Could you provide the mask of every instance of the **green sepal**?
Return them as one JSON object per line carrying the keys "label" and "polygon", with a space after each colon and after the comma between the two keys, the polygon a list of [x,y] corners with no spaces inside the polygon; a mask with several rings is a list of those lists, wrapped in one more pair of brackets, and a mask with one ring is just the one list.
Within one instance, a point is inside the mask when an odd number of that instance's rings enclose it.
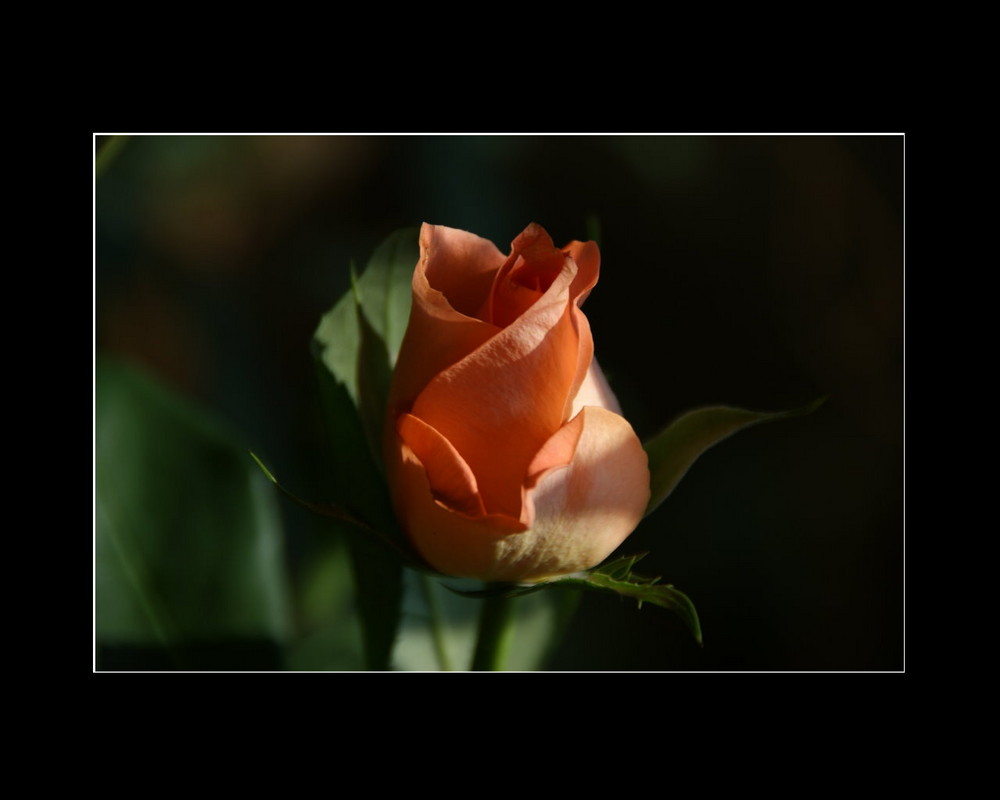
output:
{"label": "green sepal", "polygon": [[426,571],[431,571],[429,567],[420,560],[416,552],[400,543],[395,537],[381,531],[351,510],[339,504],[314,502],[301,498],[282,485],[269,469],[253,451],[249,451],[250,455],[274,486],[295,503],[317,514],[333,518],[346,525],[377,540],[399,557],[411,568]]}
{"label": "green sepal", "polygon": [[463,596],[482,599],[522,596],[555,586],[578,586],[588,589],[615,593],[636,599],[640,608],[644,602],[659,606],[672,611],[678,615],[688,628],[700,646],[703,642],[702,634],[697,612],[691,600],[682,592],[670,584],[659,584],[660,577],[650,578],[638,575],[630,570],[646,553],[631,556],[626,556],[589,570],[533,584],[498,583],[481,590],[463,590],[449,586],[450,590]]}
{"label": "green sepal", "polygon": [[693,603],[686,595],[671,584],[659,584],[660,577],[648,578],[631,573],[632,566],[646,554],[622,558],[586,573],[585,577],[571,576],[567,580],[573,583],[580,583],[588,588],[610,591],[636,599],[640,608],[646,602],[665,608],[677,614],[688,628],[699,645],[704,644],[698,615]]}
{"label": "green sepal", "polygon": [[779,412],[759,412],[725,406],[701,408],[684,413],[651,439],[643,444],[649,460],[651,496],[644,515],[650,514],[668,497],[692,465],[706,450],[740,430],[759,423],[779,420],[809,414],[821,406],[828,397],[822,397],[800,408]]}
{"label": "green sepal", "polygon": [[382,341],[389,371],[394,367],[408,322],[411,303],[411,285],[414,268],[419,257],[418,232],[417,228],[405,228],[392,233],[376,248],[361,275],[356,277],[352,266],[351,287],[323,317],[314,335],[314,340],[319,348],[318,355],[324,365],[346,388],[353,402],[359,405],[359,354],[362,344],[362,324],[358,318],[357,309],[363,309],[366,323]]}
{"label": "green sepal", "polygon": [[357,291],[360,302],[372,327],[385,343],[390,369],[395,364],[408,323],[412,298],[411,289],[414,270],[419,258],[419,228],[410,227],[397,230],[391,234],[376,247],[363,273],[357,281]]}
{"label": "green sepal", "polygon": [[409,318],[412,274],[419,255],[417,228],[407,228],[394,232],[376,248],[363,273],[359,277],[351,266],[351,289],[323,316],[313,338],[313,351],[319,367],[346,391],[364,433],[373,462],[379,472],[383,471],[381,455],[386,403],[392,372]]}

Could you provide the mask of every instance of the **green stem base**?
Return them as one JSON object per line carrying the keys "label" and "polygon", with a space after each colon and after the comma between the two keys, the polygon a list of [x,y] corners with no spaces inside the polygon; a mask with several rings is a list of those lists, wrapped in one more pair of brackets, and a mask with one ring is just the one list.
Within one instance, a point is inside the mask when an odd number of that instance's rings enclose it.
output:
{"label": "green stem base", "polygon": [[471,671],[503,671],[514,627],[513,604],[515,598],[503,597],[492,597],[483,600],[479,621],[479,632],[472,663]]}

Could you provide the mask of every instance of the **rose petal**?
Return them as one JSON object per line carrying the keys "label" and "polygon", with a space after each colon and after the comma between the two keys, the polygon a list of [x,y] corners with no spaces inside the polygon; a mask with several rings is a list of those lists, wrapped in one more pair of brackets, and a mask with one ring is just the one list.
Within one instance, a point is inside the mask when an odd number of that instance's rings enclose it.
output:
{"label": "rose petal", "polygon": [[511,244],[511,254],[497,272],[482,318],[501,327],[508,326],[537,301],[560,275],[566,263],[566,255],[555,247],[551,238],[546,231],[535,223],[531,223]]}
{"label": "rose petal", "polygon": [[498,544],[508,537],[521,535],[525,527],[519,520],[503,515],[494,514],[472,517],[450,509],[434,498],[426,469],[410,447],[393,432],[393,439],[398,455],[386,463],[394,506],[399,519],[405,520],[407,533],[417,550],[428,564],[444,574],[489,580],[493,572],[493,561]]}
{"label": "rose petal", "polygon": [[469,233],[424,223],[420,235],[421,258],[415,269],[412,284],[413,299],[409,321],[394,371],[389,400],[390,419],[408,409],[419,392],[432,378],[476,349],[500,330],[495,326],[472,315],[492,286],[494,272],[503,264],[504,257],[491,242]]}
{"label": "rose petal", "polygon": [[475,316],[492,288],[497,271],[505,261],[505,257],[491,241],[465,231],[423,223],[420,236],[421,260],[429,286],[443,294],[454,309],[468,316]]}
{"label": "rose petal", "polygon": [[592,352],[591,333],[568,290],[578,272],[573,261],[567,259],[560,274],[542,297],[520,317],[462,360],[433,378],[415,400],[411,412],[439,431],[457,449],[475,474],[486,510],[520,518],[522,511],[521,486],[532,458],[551,435],[561,427],[576,387],[582,383]]}
{"label": "rose petal", "polygon": [[465,462],[450,443],[435,429],[411,414],[403,414],[399,419],[396,427],[401,440],[421,462],[425,470],[432,495],[436,500],[452,510],[471,516],[483,516],[485,512],[479,493],[475,477]]}
{"label": "rose petal", "polygon": [[[562,251],[556,249],[546,231],[532,223],[511,243],[512,254],[497,271],[486,315],[504,321],[515,309],[520,313],[509,325],[462,360],[433,378],[415,400],[411,412],[439,431],[456,449],[474,472],[486,510],[526,520],[520,488],[532,457],[569,416],[576,394],[587,376],[594,349],[588,321],[579,309],[581,297],[597,283],[600,258],[595,244],[574,242]],[[522,293],[507,291],[517,270],[524,270],[539,286],[550,283],[544,293],[521,312]],[[580,256],[583,270],[566,252]],[[559,274],[551,277],[560,261]]]}
{"label": "rose petal", "polygon": [[[576,276],[570,286],[570,296],[579,308],[597,283],[601,262],[601,254],[596,242],[573,241],[560,250],[553,245],[551,236],[539,225],[533,222],[510,244],[511,254],[497,272],[490,295],[479,314],[480,318],[502,326],[508,325],[540,299],[558,275],[559,267],[568,255],[576,268]],[[565,421],[576,414],[581,406],[573,406],[573,399],[586,376],[594,351],[589,322],[582,313],[575,313],[572,318],[581,342],[577,357],[577,372],[567,395],[562,417]]]}
{"label": "rose petal", "polygon": [[597,282],[599,274],[600,257],[599,248],[596,242],[592,241],[585,242],[573,241],[563,248],[563,252],[572,258],[578,267],[578,275],[571,288],[571,292],[576,299],[577,305],[581,306]]}

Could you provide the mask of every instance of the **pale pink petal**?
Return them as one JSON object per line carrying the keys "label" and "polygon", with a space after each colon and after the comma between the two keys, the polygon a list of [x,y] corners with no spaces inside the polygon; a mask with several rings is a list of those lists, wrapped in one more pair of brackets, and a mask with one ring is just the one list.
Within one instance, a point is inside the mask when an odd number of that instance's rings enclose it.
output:
{"label": "pale pink petal", "polygon": [[621,415],[621,408],[619,404],[595,358],[591,362],[590,368],[574,399],[569,417],[575,417],[584,406],[592,406],[604,408]]}
{"label": "pale pink petal", "polygon": [[[574,458],[583,429],[585,419],[583,415],[578,415],[559,429],[542,447],[535,455],[529,466],[525,480],[524,489],[526,493],[535,487],[544,473],[552,469],[567,466]],[[534,503],[525,503],[530,508],[534,513]],[[531,523],[535,522],[532,517]]]}
{"label": "pale pink petal", "polygon": [[553,467],[534,475],[529,482],[527,495],[534,508],[532,529],[522,535],[501,540],[496,555],[495,575],[519,575],[518,581],[535,581],[597,566],[622,543],[641,521],[650,496],[648,461],[640,441],[626,420],[614,413],[601,408],[587,407],[554,438],[573,439],[575,432],[566,430],[578,425],[582,426],[571,461],[564,467]]}

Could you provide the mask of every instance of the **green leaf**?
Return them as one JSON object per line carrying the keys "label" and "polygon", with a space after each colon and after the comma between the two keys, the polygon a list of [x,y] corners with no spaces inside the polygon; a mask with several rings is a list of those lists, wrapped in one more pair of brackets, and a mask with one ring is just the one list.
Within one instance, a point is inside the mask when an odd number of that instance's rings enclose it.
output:
{"label": "green leaf", "polygon": [[357,316],[357,306],[352,293],[348,292],[322,317],[313,337],[313,356],[336,382],[344,387],[352,406],[356,407],[358,394],[357,389],[358,354],[360,342],[360,328]]}
{"label": "green leaf", "polygon": [[319,346],[320,359],[338,381],[344,384],[352,400],[358,404],[358,384],[359,354],[362,342],[361,323],[357,311],[358,305],[364,312],[364,318],[383,344],[390,372],[395,363],[408,321],[412,297],[411,292],[412,277],[419,255],[418,228],[407,228],[394,232],[376,248],[363,273],[355,281],[352,277],[352,287],[322,319],[314,337]]}
{"label": "green leaf", "polygon": [[670,494],[698,457],[709,448],[740,430],[759,423],[779,420],[811,413],[826,401],[825,396],[801,408],[782,412],[758,412],[723,406],[698,409],[683,414],[643,446],[648,455],[651,480],[651,497],[646,510],[646,516],[657,508]]}
{"label": "green leaf", "polygon": [[[342,386],[355,409],[349,414],[340,397],[330,397],[331,391],[327,387],[325,405],[328,421],[332,412],[354,421],[360,419],[376,470],[381,468],[381,445],[386,400],[392,371],[409,317],[412,275],[419,253],[417,228],[398,230],[377,247],[360,278],[352,276],[351,291],[345,294],[322,319],[314,335],[314,354],[322,368],[333,380],[333,384]],[[337,421],[335,433],[344,433],[344,426]]]}
{"label": "green leaf", "polygon": [[273,489],[246,457],[246,450],[215,419],[134,370],[100,358],[96,370],[96,457],[95,624],[99,669],[280,669],[282,649],[290,634],[290,593],[284,564],[282,530]]}
{"label": "green leaf", "polygon": [[[361,277],[352,280],[352,287],[322,319],[315,333],[313,343],[323,409],[332,444],[332,499],[387,536],[398,550],[410,554],[409,563],[420,562],[397,525],[381,470],[380,449],[385,404],[391,372],[408,320],[411,298],[411,279],[419,254],[416,228],[394,232],[375,251]],[[367,540],[353,537],[347,541],[352,555],[363,628],[367,667],[380,670],[387,668],[398,629],[403,590],[403,568],[398,557],[375,547]]]}
{"label": "green leaf", "polygon": [[412,278],[419,256],[419,228],[404,228],[389,235],[375,250],[357,285],[360,302],[372,327],[385,344],[390,367],[395,365],[408,322],[412,298]]}

